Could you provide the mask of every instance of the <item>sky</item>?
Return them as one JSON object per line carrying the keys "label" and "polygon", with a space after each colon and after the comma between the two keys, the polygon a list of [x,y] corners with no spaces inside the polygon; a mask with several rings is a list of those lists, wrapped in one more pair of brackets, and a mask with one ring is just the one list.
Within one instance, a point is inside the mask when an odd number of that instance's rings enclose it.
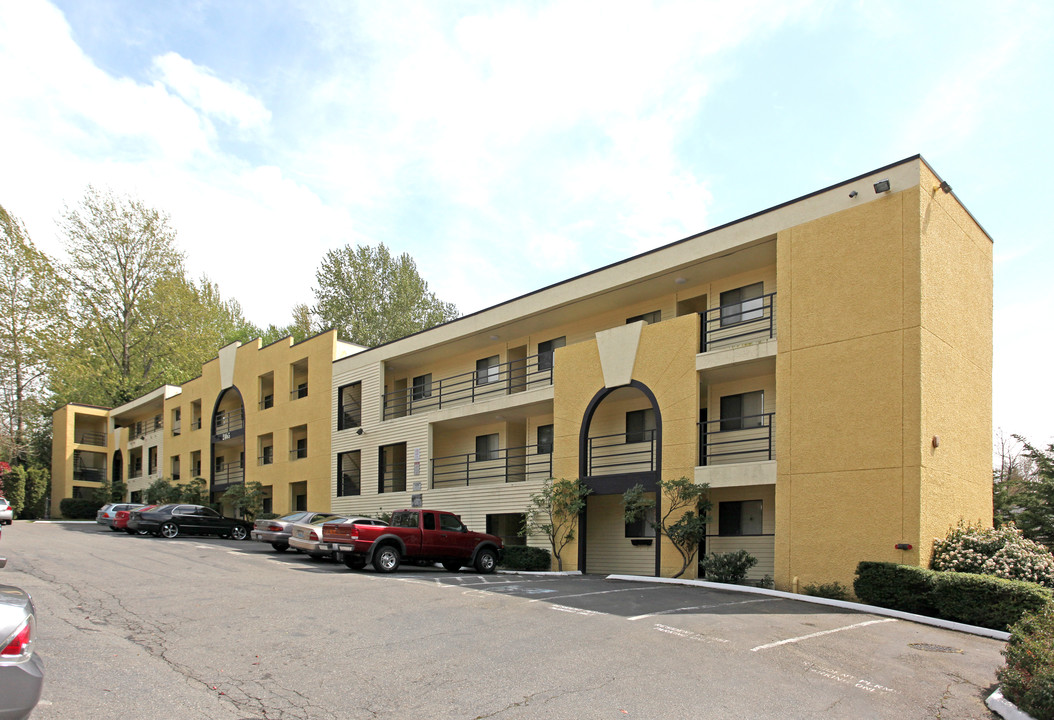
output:
{"label": "sky", "polygon": [[384,245],[411,255],[436,295],[469,313],[921,153],[995,240],[994,427],[1044,445],[1054,441],[1053,204],[1048,197],[1054,144],[1049,128],[1054,112],[1054,3],[946,1],[598,2],[354,2],[350,0],[0,0],[0,205],[24,221],[36,246],[60,259],[64,250],[56,221],[66,207],[76,207],[89,184],[134,196],[169,214],[193,276],[206,275],[259,326],[288,324],[294,303],[312,304],[316,271],[326,251],[348,244]]}

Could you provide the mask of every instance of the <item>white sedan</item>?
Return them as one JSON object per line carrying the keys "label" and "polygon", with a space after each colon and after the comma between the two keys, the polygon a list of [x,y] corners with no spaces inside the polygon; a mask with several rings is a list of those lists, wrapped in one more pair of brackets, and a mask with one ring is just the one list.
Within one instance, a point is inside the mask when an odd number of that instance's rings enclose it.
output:
{"label": "white sedan", "polygon": [[291,534],[289,540],[289,546],[307,554],[314,559],[318,559],[332,556],[333,551],[330,545],[321,542],[323,524],[330,523],[376,525],[387,526],[387,522],[371,518],[331,516],[327,518],[318,518],[312,523],[295,523],[290,526]]}

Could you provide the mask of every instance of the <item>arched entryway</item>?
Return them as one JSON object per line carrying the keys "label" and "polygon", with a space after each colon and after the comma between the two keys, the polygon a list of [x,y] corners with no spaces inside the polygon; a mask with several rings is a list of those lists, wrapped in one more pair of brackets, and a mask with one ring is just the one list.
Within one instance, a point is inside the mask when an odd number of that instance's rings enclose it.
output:
{"label": "arched entryway", "polygon": [[660,543],[646,523],[625,524],[622,494],[635,485],[641,485],[656,501],[655,512],[661,512],[661,499],[656,492],[662,465],[662,425],[660,411],[655,397],[648,387],[638,381],[631,381],[628,385],[600,390],[589,403],[583,417],[579,443],[579,477],[592,491],[586,499],[586,507],[579,517],[579,568],[584,572],[618,572],[634,574],[659,575]]}
{"label": "arched entryway", "polygon": [[245,475],[245,412],[242,396],[239,390],[233,386],[223,391],[216,400],[211,421],[211,468],[210,497],[212,502],[218,503],[223,493],[233,485],[244,483]]}

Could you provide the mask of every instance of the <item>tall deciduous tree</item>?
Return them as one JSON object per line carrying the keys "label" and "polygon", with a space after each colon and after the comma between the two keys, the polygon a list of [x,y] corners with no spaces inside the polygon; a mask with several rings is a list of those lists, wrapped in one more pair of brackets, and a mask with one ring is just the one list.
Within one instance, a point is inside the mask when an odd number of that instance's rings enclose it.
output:
{"label": "tall deciduous tree", "polygon": [[159,347],[172,329],[178,327],[175,309],[168,298],[185,286],[183,256],[175,244],[175,232],[166,215],[134,198],[119,196],[110,191],[89,187],[78,208],[67,208],[60,223],[70,263],[63,269],[73,291],[71,351],[58,381],[75,378],[81,382],[74,399],[115,406],[132,399],[168,380],[162,367],[158,367]]}
{"label": "tall deciduous tree", "polygon": [[0,405],[3,427],[0,431],[0,453],[16,462],[26,463],[31,429],[41,416],[51,353],[59,333],[60,320],[63,316],[63,287],[58,275],[45,255],[35,248],[23,224],[0,206],[0,384]]}
{"label": "tall deciduous tree", "polygon": [[400,338],[456,318],[458,314],[455,305],[440,300],[428,288],[428,284],[419,274],[414,261],[406,252],[395,258],[383,243],[374,248],[363,246],[354,247],[348,246],[327,252],[316,274],[317,286],[314,290],[316,301],[314,312],[321,320],[323,326],[335,328],[340,336],[354,343],[371,347]]}
{"label": "tall deciduous tree", "polygon": [[1024,455],[1034,464],[1035,474],[1019,483],[1019,490],[1014,497],[1015,504],[1020,509],[1015,514],[1015,521],[1028,538],[1044,544],[1050,549],[1054,549],[1054,444],[1049,444],[1045,451],[1032,445],[1019,436],[1015,436],[1024,446]]}

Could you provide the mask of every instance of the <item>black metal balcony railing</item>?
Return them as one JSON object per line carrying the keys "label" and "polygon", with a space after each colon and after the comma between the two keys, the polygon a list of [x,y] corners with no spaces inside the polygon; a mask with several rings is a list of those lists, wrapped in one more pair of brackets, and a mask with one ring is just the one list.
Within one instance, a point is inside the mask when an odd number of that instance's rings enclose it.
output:
{"label": "black metal balcony railing", "polygon": [[258,457],[258,465],[266,465],[273,464],[273,453],[266,453]]}
{"label": "black metal balcony railing", "polygon": [[484,371],[471,371],[440,379],[431,383],[431,388],[411,387],[386,393],[382,396],[385,420],[435,410],[454,405],[474,402],[514,393],[552,383],[553,353],[543,353],[489,367]]}
{"label": "black metal balcony railing", "polygon": [[435,489],[447,487],[468,486],[477,484],[522,482],[529,479],[548,479],[552,473],[552,454],[536,454],[537,445],[499,449],[488,459],[479,459],[476,452],[435,458],[432,461],[432,487]]}
{"label": "black metal balcony railing", "polygon": [[337,497],[352,496],[356,496],[361,494],[361,475],[358,471],[354,473],[344,473],[338,478],[337,493]]}
{"label": "black metal balcony railing", "polygon": [[308,386],[305,382],[290,392],[290,399],[294,400],[306,397],[308,396]]}
{"label": "black metal balcony railing", "polygon": [[378,493],[404,492],[406,489],[406,462],[399,463],[389,463],[383,464],[380,468],[378,488]]}
{"label": "black metal balcony railing", "polygon": [[181,433],[181,423],[178,421],[172,423],[172,436],[179,436]]}
{"label": "black metal balcony railing", "polygon": [[268,394],[263,397],[259,402],[259,409],[264,410],[273,407],[274,401],[273,394]]}
{"label": "black metal balcony railing", "polygon": [[699,465],[703,466],[769,460],[773,458],[773,442],[774,412],[731,418],[725,418],[699,423]]}
{"label": "black metal balcony railing", "polygon": [[73,480],[81,482],[104,482],[106,474],[105,468],[79,468],[73,470]]}
{"label": "black metal balcony railing", "polygon": [[237,463],[228,463],[216,468],[213,473],[212,484],[212,489],[217,490],[224,489],[230,485],[244,482],[245,470]]}
{"label": "black metal balcony railing", "polygon": [[290,460],[302,459],[307,457],[307,450],[306,446],[304,447],[300,447],[290,450],[289,454],[290,456]]}
{"label": "black metal balcony railing", "polygon": [[106,446],[106,432],[78,431],[75,434],[75,443],[86,444],[97,446]]}
{"label": "black metal balcony railing", "polygon": [[202,425],[202,420],[200,417],[192,420],[190,427],[191,430],[196,430],[201,429]]}
{"label": "black metal balcony railing", "polygon": [[628,433],[622,433],[588,438],[587,453],[588,476],[601,476],[654,471],[656,464],[655,429]]}
{"label": "black metal balcony railing", "polygon": [[776,293],[774,292],[759,297],[711,309],[700,314],[702,326],[700,353],[718,348],[775,338],[775,309],[774,300]]}
{"label": "black metal balcony railing", "polygon": [[141,436],[147,433],[162,429],[163,427],[163,421],[157,418],[150,420],[136,422],[133,427],[133,435],[137,436]]}
{"label": "black metal balcony railing", "polygon": [[244,430],[244,412],[240,409],[222,412],[216,415],[213,422],[213,435],[222,435],[228,433],[233,433],[237,431]]}

